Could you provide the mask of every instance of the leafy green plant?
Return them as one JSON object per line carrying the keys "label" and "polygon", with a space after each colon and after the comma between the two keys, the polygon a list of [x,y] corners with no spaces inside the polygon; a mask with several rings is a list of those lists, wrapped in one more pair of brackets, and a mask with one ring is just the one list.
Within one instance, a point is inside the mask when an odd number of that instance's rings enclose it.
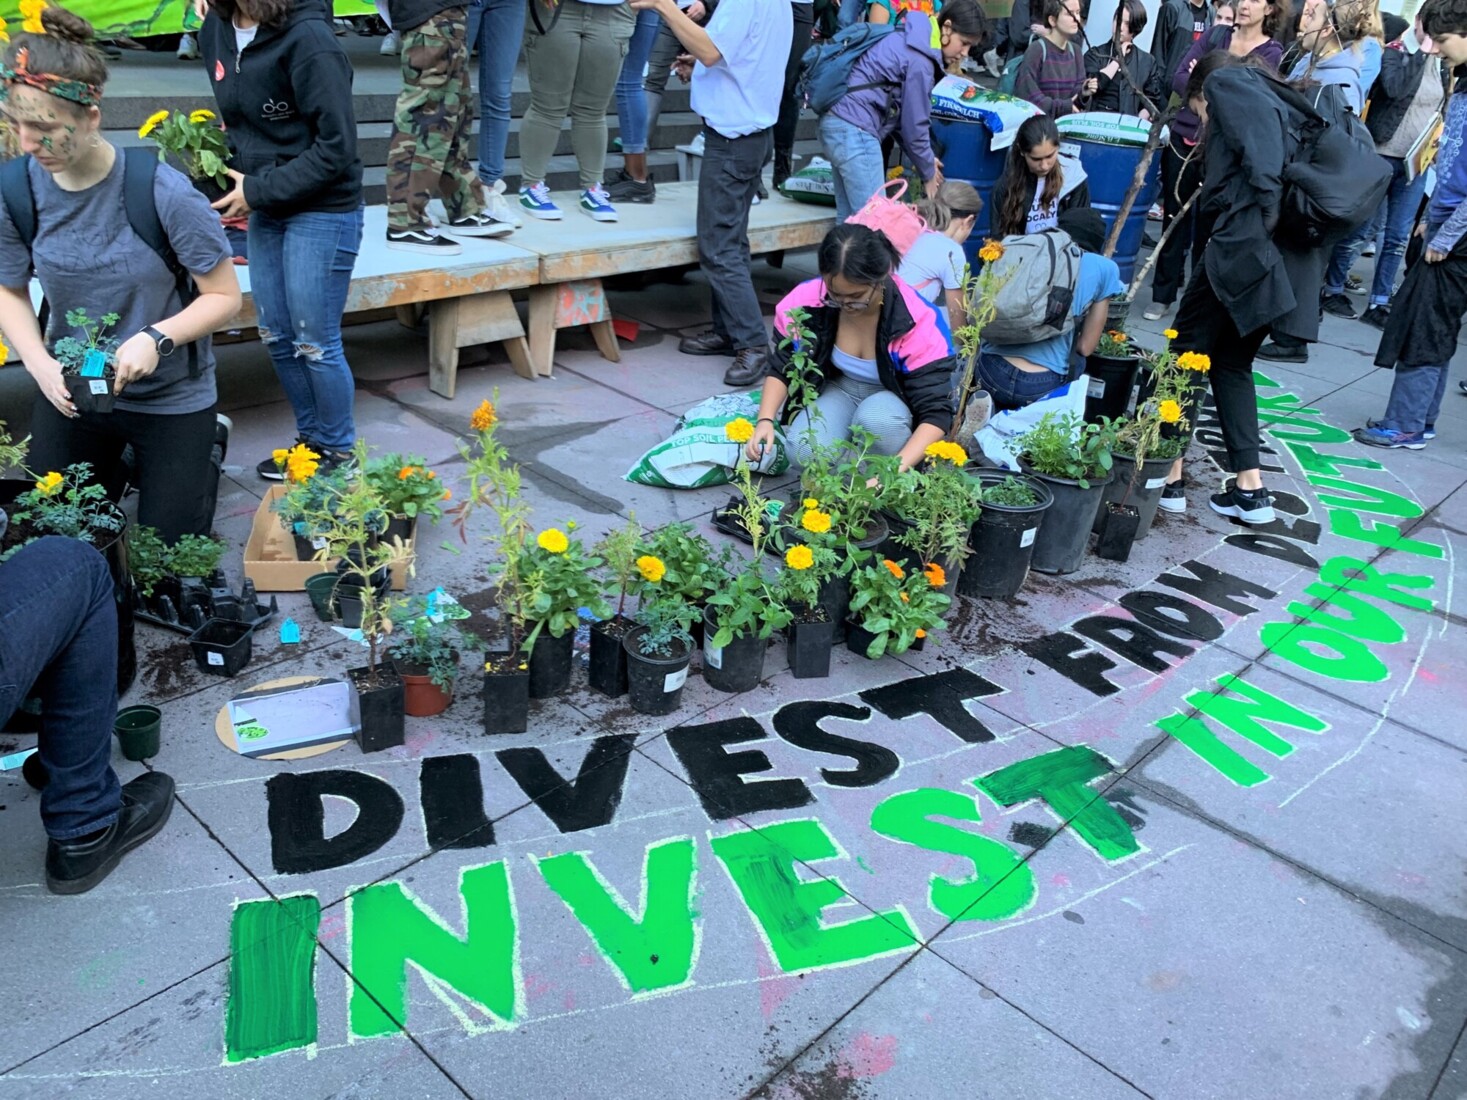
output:
{"label": "leafy green plant", "polygon": [[1116,436],[1114,423],[1106,419],[1094,424],[1084,423],[1078,415],[1071,413],[1061,417],[1054,413],[1046,413],[1036,425],[1018,439],[1020,459],[1035,472],[1076,481],[1082,489],[1090,488],[1089,479],[1108,475],[1113,466],[1111,452]]}
{"label": "leafy green plant", "polygon": [[733,572],[730,583],[723,585],[709,596],[707,603],[715,630],[711,645],[720,648],[727,646],[737,637],[756,637],[764,639],[790,623],[792,614],[763,570],[764,550],[770,531],[765,501],[753,484],[751,471],[747,462],[741,459],[736,471],[734,483],[740,494],[740,501],[736,509],[738,520],[750,534],[753,542],[752,558]]}
{"label": "leafy green plant", "polygon": [[1165,343],[1160,351],[1142,353],[1149,367],[1151,379],[1149,396],[1140,403],[1133,419],[1118,428],[1116,448],[1137,460],[1133,480],[1140,476],[1140,464],[1148,458],[1174,459],[1184,452],[1190,427],[1186,410],[1192,402],[1195,390],[1205,386],[1210,368],[1210,356],[1195,352],[1174,353],[1171,349],[1171,340],[1177,333],[1169,328],[1165,334]]}
{"label": "leafy green plant", "polygon": [[402,602],[391,610],[390,615],[394,627],[388,652],[390,657],[401,665],[424,670],[434,685],[445,692],[451,690],[457,675],[460,652],[482,648],[483,643],[477,636],[453,619],[430,613],[426,600],[420,596]]}
{"label": "leafy green plant", "polygon": [[927,571],[907,573],[896,563],[888,559],[879,563],[861,567],[852,573],[850,612],[853,621],[874,637],[865,655],[875,660],[888,653],[899,655],[930,631],[944,629],[943,613],[951,601],[933,582],[940,575],[940,567],[929,566]]}
{"label": "leafy green plant", "polygon": [[810,422],[812,426],[816,415],[815,404],[823,379],[823,374],[816,359],[817,342],[808,324],[809,312],[802,308],[795,308],[785,314],[785,337],[780,341],[779,348],[790,351],[790,367],[787,374],[788,394],[785,407],[788,411],[811,410]]}
{"label": "leafy green plant", "polygon": [[645,656],[667,659],[673,656],[673,642],[681,642],[685,652],[691,650],[694,642],[689,631],[696,614],[694,608],[674,591],[645,592],[633,619],[645,629],[637,638],[638,651]]}
{"label": "leafy green plant", "polygon": [[41,535],[57,535],[80,539],[96,545],[121,532],[125,525],[125,518],[107,496],[103,486],[91,481],[92,467],[85,462],[67,466],[64,473],[52,471],[37,481],[35,488],[16,497],[16,508],[9,517],[15,524],[28,523]]}
{"label": "leafy green plant", "polygon": [[532,649],[541,629],[546,629],[552,637],[559,638],[576,629],[580,622],[579,610],[584,607],[597,619],[609,616],[609,608],[603,598],[595,572],[603,564],[602,559],[586,553],[580,540],[574,536],[574,521],[566,523],[567,532],[553,527],[540,532],[533,546],[525,547],[520,567],[519,615],[532,626],[523,648]]}
{"label": "leafy green plant", "polygon": [[62,365],[64,374],[75,375],[80,373],[94,352],[104,358],[104,375],[109,378],[115,375],[115,352],[119,342],[116,338],[105,335],[106,330],[119,322],[120,314],[107,312],[98,320],[92,320],[83,308],[66,311],[66,322],[74,330],[81,330],[83,339],[68,335],[57,340],[54,350],[55,357]]}
{"label": "leafy green plant", "polygon": [[1106,330],[1100,335],[1094,354],[1100,357],[1121,359],[1134,357],[1136,353],[1127,334],[1118,330]]}
{"label": "leafy green plant", "polygon": [[130,532],[127,546],[130,575],[139,593],[145,597],[151,597],[157,584],[170,574],[168,565],[169,549],[155,529],[148,526],[137,526]]}
{"label": "leafy green plant", "polygon": [[1013,507],[1030,507],[1038,503],[1039,495],[1032,487],[1012,476],[1007,476],[1003,481],[993,485],[982,491],[981,503]]}
{"label": "leafy green plant", "polygon": [[870,453],[876,438],[862,427],[852,427],[850,440],[838,440],[828,448],[818,446],[802,473],[801,486],[805,495],[819,500],[823,508],[832,518],[835,528],[845,541],[856,542],[865,536],[875,513],[882,502],[883,485],[890,480],[898,461],[896,456],[878,456]]}
{"label": "leafy green plant", "polygon": [[604,578],[609,588],[602,593],[604,597],[616,596],[616,615],[623,615],[627,597],[643,575],[637,563],[642,542],[642,532],[633,512],[624,525],[610,532],[593,547],[593,551],[604,563]]}
{"label": "leafy green plant", "polygon": [[412,455],[406,456],[394,453],[370,460],[362,475],[372,483],[390,515],[423,518],[436,523],[443,515],[443,502],[451,498],[451,491],[438,480],[436,472],[428,467],[424,458]]}
{"label": "leafy green plant", "polygon": [[965,471],[966,455],[955,443],[943,441],[929,447],[926,465],[894,476],[888,486],[889,497],[894,487],[899,498],[900,516],[912,526],[895,538],[899,544],[917,553],[922,562],[959,565],[966,559],[971,531],[981,512],[979,483]]}
{"label": "leafy green plant", "polygon": [[167,571],[175,576],[208,578],[215,572],[226,549],[223,541],[206,536],[184,535],[169,549],[166,560]]}
{"label": "leafy green plant", "polygon": [[[0,473],[13,468],[21,468],[28,450],[29,436],[18,442],[14,441],[7,429],[4,421],[0,421]],[[3,363],[6,350],[2,339],[0,339],[0,363]]]}
{"label": "leafy green plant", "polygon": [[675,522],[660,528],[647,538],[639,548],[639,554],[658,558],[667,570],[660,583],[663,591],[672,592],[694,607],[701,606],[711,593],[723,586],[728,580],[729,547],[723,547],[723,554],[716,553],[711,543],[688,524]]}
{"label": "leafy green plant", "polygon": [[158,146],[160,162],[169,153],[173,154],[189,177],[197,180],[210,179],[221,187],[228,188],[231,181],[226,171],[229,152],[225,137],[212,112],[206,109],[198,109],[189,113],[160,111],[151,116],[139,130],[139,136],[152,139]]}
{"label": "leafy green plant", "polygon": [[[309,539],[322,534],[314,528],[314,521],[308,518],[333,513],[350,486],[349,472],[344,466],[325,472],[314,472],[300,481],[287,479],[287,491],[273,503],[272,507],[287,529]],[[329,555],[324,545],[318,552],[317,559],[323,559]]]}

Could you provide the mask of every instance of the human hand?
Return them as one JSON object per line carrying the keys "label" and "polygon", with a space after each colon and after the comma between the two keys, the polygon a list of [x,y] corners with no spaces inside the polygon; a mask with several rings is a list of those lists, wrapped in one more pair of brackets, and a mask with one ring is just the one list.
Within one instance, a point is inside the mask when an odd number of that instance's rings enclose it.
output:
{"label": "human hand", "polygon": [[745,456],[752,463],[758,464],[765,457],[766,449],[774,447],[776,436],[775,427],[770,419],[766,418],[760,420],[755,426],[753,435],[745,446]]}
{"label": "human hand", "polygon": [[209,10],[209,5],[208,0],[194,0],[193,9],[195,16],[201,21],[205,18]]}
{"label": "human hand", "polygon": [[1190,59],[1187,65],[1187,71],[1190,76],[1197,63],[1197,59]]}
{"label": "human hand", "polygon": [[117,350],[115,357],[116,376],[113,389],[118,393],[128,385],[149,376],[156,370],[159,360],[157,346],[152,337],[140,331],[123,343]]}
{"label": "human hand", "polygon": [[235,183],[235,188],[219,200],[211,204],[213,209],[217,210],[224,218],[245,218],[252,212],[244,193],[244,174],[229,168],[226,173]]}
{"label": "human hand", "polygon": [[1139,112],[1139,116],[1143,121],[1150,122],[1152,117],[1148,109],[1142,107]]}
{"label": "human hand", "polygon": [[1424,256],[1425,261],[1429,264],[1435,264],[1444,260],[1448,254],[1437,250],[1429,246],[1425,249]]}
{"label": "human hand", "polygon": [[707,10],[702,0],[696,0],[686,9],[685,14],[694,21],[701,24],[707,16]]}
{"label": "human hand", "polygon": [[1422,238],[1424,239],[1426,226],[1424,221],[1418,222],[1413,232],[1413,236]]}
{"label": "human hand", "polygon": [[51,356],[47,355],[36,363],[26,362],[25,366],[43,395],[65,418],[76,418],[78,413],[65,384],[60,363]]}
{"label": "human hand", "polygon": [[671,69],[683,83],[688,83],[691,78],[695,60],[691,54],[679,54]]}
{"label": "human hand", "polygon": [[1082,86],[1082,94],[1086,97],[1094,96],[1098,90],[1098,77],[1091,77],[1086,80]]}

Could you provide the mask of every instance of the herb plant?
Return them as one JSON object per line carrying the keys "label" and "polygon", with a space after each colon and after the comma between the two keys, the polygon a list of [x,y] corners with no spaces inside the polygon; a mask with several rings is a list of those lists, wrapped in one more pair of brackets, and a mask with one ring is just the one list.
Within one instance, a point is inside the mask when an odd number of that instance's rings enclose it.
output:
{"label": "herb plant", "polygon": [[184,535],[169,549],[166,559],[167,571],[175,576],[209,578],[218,567],[226,548],[222,541],[207,536]]}
{"label": "herb plant", "polygon": [[614,593],[616,597],[615,615],[624,614],[627,597],[640,577],[645,579],[638,565],[639,552],[642,541],[642,532],[633,512],[624,525],[610,532],[593,547],[593,553],[604,562],[604,577],[609,589],[602,594],[608,598]]}
{"label": "herb plant", "polygon": [[[9,469],[21,467],[28,451],[29,437],[17,442],[13,440],[6,427],[4,421],[0,421],[0,474]],[[0,338],[0,363],[4,362],[8,350]]]}
{"label": "herb plant", "polygon": [[145,597],[151,597],[157,584],[169,575],[168,560],[169,549],[155,529],[148,526],[135,526],[129,534],[127,548],[130,575],[139,593]]}
{"label": "herb plant", "polygon": [[653,592],[646,590],[634,616],[635,621],[645,629],[637,638],[638,651],[645,656],[666,659],[674,657],[673,642],[681,642],[685,653],[692,649],[693,640],[689,630],[695,616],[694,609],[674,592],[668,591]]}
{"label": "herb plant", "polygon": [[424,670],[434,685],[444,692],[451,691],[457,675],[460,653],[465,650],[482,648],[482,641],[455,620],[430,613],[425,599],[418,597],[403,602],[392,610],[391,618],[395,628],[392,634],[389,655],[400,664]]}
{"label": "herb plant", "polygon": [[1003,481],[993,485],[982,491],[981,503],[1011,507],[1030,507],[1038,503],[1039,497],[1032,487],[1012,476],[1007,476]]}
{"label": "herb plant", "polygon": [[1061,417],[1049,412],[1018,440],[1020,457],[1031,469],[1042,474],[1076,481],[1082,489],[1090,488],[1089,479],[1108,475],[1112,467],[1111,449],[1116,439],[1116,428],[1108,419],[1096,424],[1086,424],[1074,412]]}
{"label": "herb plant", "polygon": [[119,341],[114,337],[104,335],[107,329],[118,323],[120,315],[116,313],[106,313],[99,320],[93,321],[83,308],[68,310],[65,316],[67,324],[74,330],[81,330],[83,338],[68,335],[57,340],[54,350],[55,357],[62,365],[64,374],[75,375],[81,374],[89,359],[102,356],[102,374],[109,378],[114,376],[115,366],[114,357]]}
{"label": "herb plant", "polygon": [[893,479],[901,494],[901,516],[912,525],[895,539],[899,544],[915,552],[925,564],[934,562],[957,566],[967,557],[969,535],[981,511],[979,485],[965,470],[967,455],[956,443],[940,441],[927,448],[927,461],[924,467],[907,471]]}

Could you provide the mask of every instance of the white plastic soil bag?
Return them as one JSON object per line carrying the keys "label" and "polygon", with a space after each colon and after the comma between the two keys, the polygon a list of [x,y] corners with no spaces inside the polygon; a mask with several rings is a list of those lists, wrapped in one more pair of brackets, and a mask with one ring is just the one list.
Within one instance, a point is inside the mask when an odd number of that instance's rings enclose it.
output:
{"label": "white plastic soil bag", "polygon": [[1072,412],[1077,417],[1083,417],[1088,390],[1087,379],[1082,375],[1078,380],[1062,384],[1025,407],[995,413],[975,437],[985,456],[1015,472],[1019,470],[1017,459],[1017,439],[1037,424],[1045,415],[1053,413],[1061,419]]}

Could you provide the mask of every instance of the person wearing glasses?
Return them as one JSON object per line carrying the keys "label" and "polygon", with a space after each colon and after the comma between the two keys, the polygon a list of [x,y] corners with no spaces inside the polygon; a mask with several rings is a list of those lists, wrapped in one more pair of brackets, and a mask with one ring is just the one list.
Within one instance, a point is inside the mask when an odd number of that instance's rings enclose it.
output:
{"label": "person wearing glasses", "polygon": [[[941,310],[921,296],[896,273],[902,259],[885,235],[859,224],[846,223],[835,226],[823,240],[816,257],[820,277],[801,283],[778,304],[775,321],[776,339],[770,374],[764,381],[755,433],[745,447],[749,460],[757,462],[775,441],[777,418],[782,418],[793,461],[803,467],[812,457],[811,439],[821,448],[849,438],[857,426],[875,436],[874,452],[900,456],[902,470],[920,463],[927,446],[944,438],[953,420],[951,389],[954,356],[949,328]],[[812,365],[819,394],[813,409],[787,402],[798,356]],[[793,311],[803,311],[809,340],[796,341],[791,334]]]}

